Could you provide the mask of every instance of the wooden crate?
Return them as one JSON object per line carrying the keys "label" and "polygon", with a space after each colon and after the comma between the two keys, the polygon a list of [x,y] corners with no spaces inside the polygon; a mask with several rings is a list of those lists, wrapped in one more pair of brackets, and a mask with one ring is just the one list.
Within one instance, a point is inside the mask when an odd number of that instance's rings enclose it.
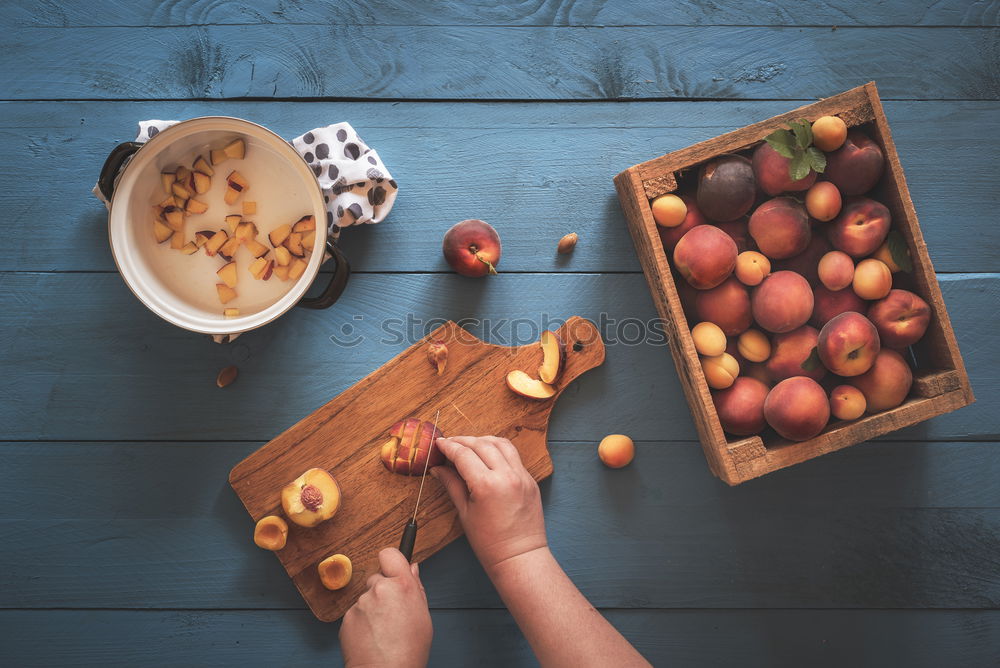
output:
{"label": "wooden crate", "polygon": [[[926,247],[877,90],[873,82],[835,96],[628,168],[614,178],[623,211],[658,311],[668,331],[671,352],[711,471],[731,486],[960,408],[973,402],[974,397]],[[882,147],[886,160],[885,172],[873,196],[890,208],[893,229],[900,231],[908,245],[914,267],[904,286],[924,298],[933,310],[928,333],[913,347],[914,383],[907,400],[897,408],[849,422],[832,420],[820,435],[803,443],[785,440],[770,431],[761,436],[727,438],[721,426],[693,342],[671,269],[651,213],[650,200],[683,187],[697,165],[721,154],[740,152],[754,147],[771,132],[798,118],[812,120],[824,115],[837,115],[851,127],[861,126]]]}

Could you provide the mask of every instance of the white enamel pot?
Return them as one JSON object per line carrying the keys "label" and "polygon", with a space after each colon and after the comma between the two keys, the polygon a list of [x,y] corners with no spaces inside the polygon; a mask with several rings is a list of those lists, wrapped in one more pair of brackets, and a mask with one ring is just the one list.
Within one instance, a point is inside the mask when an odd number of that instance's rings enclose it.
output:
{"label": "white enamel pot", "polygon": [[[295,306],[318,309],[330,307],[342,294],[350,274],[349,263],[328,237],[323,193],[310,167],[288,142],[264,127],[241,119],[226,117],[198,117],[168,127],[143,144],[129,141],[116,147],[107,158],[97,185],[110,203],[109,237],[114,259],[123,280],[140,301],[160,317],[186,330],[220,336],[244,332],[271,322]],[[153,205],[167,197],[162,190],[160,174],[182,165],[190,167],[197,155],[208,156],[211,148],[220,148],[236,138],[243,138],[247,146],[244,160],[228,160],[216,166],[210,191],[197,197],[210,205],[206,213],[187,217],[185,234],[190,241],[196,231],[225,229],[224,215],[239,212],[242,199],[257,202],[257,214],[245,217],[255,221],[265,244],[267,231],[284,223],[292,223],[307,214],[316,217],[315,243],[304,272],[297,280],[281,281],[274,275],[268,281],[255,280],[247,271],[247,256],[236,257],[238,273],[237,300],[226,305],[238,307],[241,315],[226,318],[216,292],[216,271],[224,262],[217,257],[208,257],[200,250],[190,257],[157,242],[152,233]],[[251,186],[235,206],[223,204],[224,181],[231,170],[239,170]],[[336,271],[320,296],[309,299],[303,296],[316,278],[327,255],[336,261]]]}

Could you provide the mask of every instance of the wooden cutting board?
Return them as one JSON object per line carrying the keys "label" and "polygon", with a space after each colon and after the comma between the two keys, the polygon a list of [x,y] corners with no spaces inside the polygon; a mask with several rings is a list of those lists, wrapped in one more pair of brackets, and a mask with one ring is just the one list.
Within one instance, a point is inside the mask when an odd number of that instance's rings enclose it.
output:
{"label": "wooden cutting board", "polygon": [[[268,514],[282,515],[280,489],[312,466],[330,470],[343,492],[341,505],[335,517],[311,529],[289,523],[288,545],[276,554],[316,617],[324,621],[339,620],[364,591],[367,578],[378,571],[377,554],[383,547],[396,546],[413,510],[420,479],[387,472],[378,454],[393,423],[410,416],[432,422],[440,409],[439,430],[446,435],[498,435],[510,439],[518,449],[526,467],[537,481],[550,476],[554,468],[546,444],[548,420],[557,397],[578,375],[603,363],[605,352],[599,332],[591,322],[574,315],[557,331],[566,346],[566,360],[554,398],[540,402],[510,392],[504,379],[509,371],[520,368],[535,378],[543,355],[537,343],[513,348],[484,343],[450,320],[239,463],[231,472],[229,481],[255,522]],[[417,520],[419,530],[412,560],[421,562],[463,533],[454,507],[439,483],[428,475]],[[345,589],[330,592],[320,584],[316,564],[335,552],[347,555],[353,562],[353,578]],[[449,352],[447,367],[440,377],[425,355],[430,340],[447,342]]]}

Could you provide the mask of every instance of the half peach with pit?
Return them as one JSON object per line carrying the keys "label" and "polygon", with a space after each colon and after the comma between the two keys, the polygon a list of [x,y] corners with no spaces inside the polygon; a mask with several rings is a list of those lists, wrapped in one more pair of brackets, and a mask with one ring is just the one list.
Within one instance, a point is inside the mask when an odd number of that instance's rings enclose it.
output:
{"label": "half peach with pit", "polygon": [[312,468],[284,487],[281,494],[282,507],[287,517],[294,523],[304,527],[313,527],[331,518],[339,509],[341,498],[340,488],[333,476],[324,469]]}

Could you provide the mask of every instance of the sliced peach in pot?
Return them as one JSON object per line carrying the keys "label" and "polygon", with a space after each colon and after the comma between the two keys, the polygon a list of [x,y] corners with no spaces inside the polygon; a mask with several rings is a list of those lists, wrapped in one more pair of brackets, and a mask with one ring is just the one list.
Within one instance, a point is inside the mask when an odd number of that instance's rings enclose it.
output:
{"label": "sliced peach in pot", "polygon": [[352,562],[348,557],[342,554],[335,554],[320,562],[317,566],[320,580],[324,587],[330,590],[339,590],[346,586],[351,580],[353,573]]}
{"label": "sliced peach in pot", "polygon": [[523,371],[519,370],[515,370],[508,373],[506,380],[509,389],[515,393],[527,398],[541,400],[550,398],[555,395],[556,389],[547,383],[530,377]]}
{"label": "sliced peach in pot", "polygon": [[270,551],[276,551],[284,548],[287,540],[288,527],[286,522],[280,517],[273,515],[269,515],[264,517],[256,523],[254,534],[254,542],[257,546]]}
{"label": "sliced peach in pot", "polygon": [[403,475],[420,476],[425,469],[444,464],[445,460],[444,455],[434,447],[436,438],[444,436],[440,430],[436,430],[434,424],[414,417],[409,417],[393,425],[389,430],[390,438],[380,447],[380,458],[384,466],[391,472]]}
{"label": "sliced peach in pot", "polygon": [[541,333],[540,344],[543,354],[543,360],[538,370],[539,379],[543,382],[549,384],[553,383],[557,380],[563,369],[565,357],[565,348],[557,333],[547,330]]}
{"label": "sliced peach in pot", "polygon": [[291,521],[303,527],[312,527],[331,518],[338,510],[342,498],[338,483],[325,469],[311,468],[287,485],[281,491],[281,501],[284,512]]}

